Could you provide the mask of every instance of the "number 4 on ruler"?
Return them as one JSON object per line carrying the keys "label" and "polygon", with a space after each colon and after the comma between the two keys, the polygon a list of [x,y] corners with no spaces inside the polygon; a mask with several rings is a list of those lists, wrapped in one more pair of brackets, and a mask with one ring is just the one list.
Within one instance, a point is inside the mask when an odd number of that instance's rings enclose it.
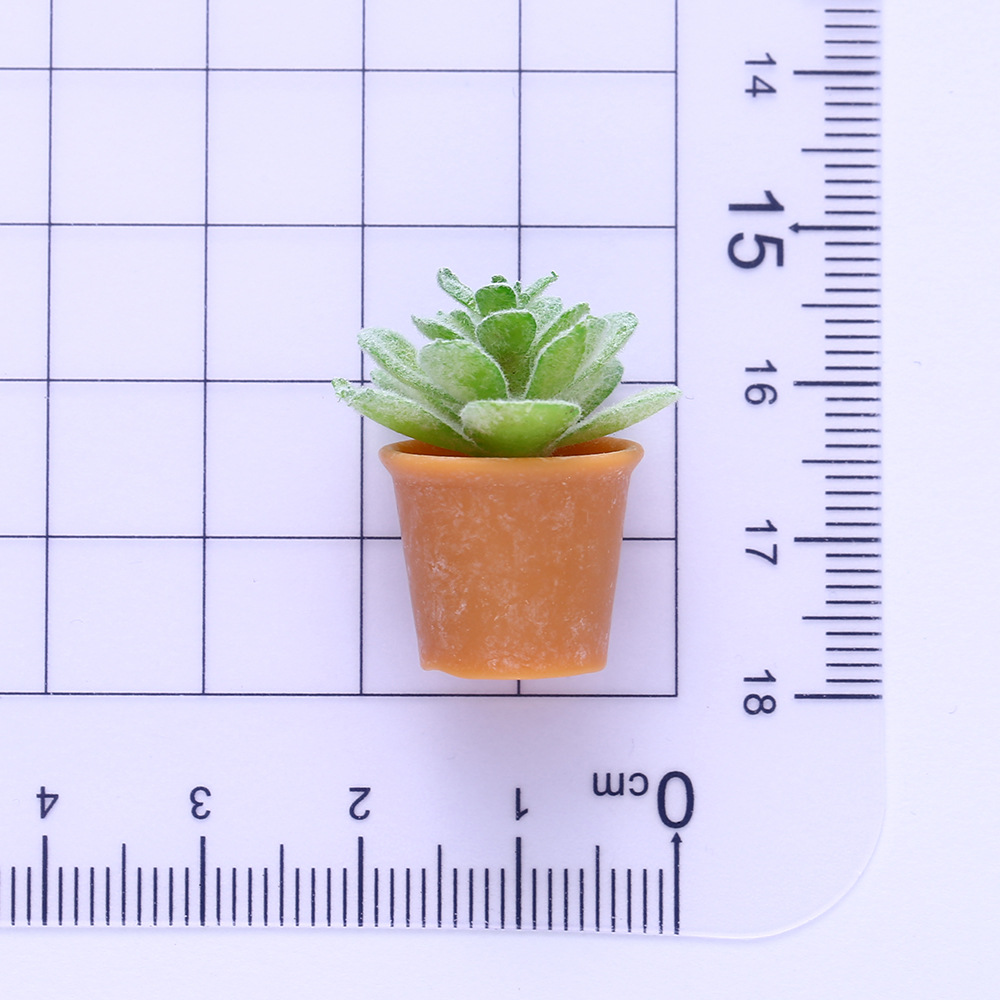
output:
{"label": "number 4 on ruler", "polygon": [[59,795],[55,793],[47,793],[45,786],[41,786],[40,790],[35,797],[39,800],[40,806],[40,818],[45,819],[58,800]]}

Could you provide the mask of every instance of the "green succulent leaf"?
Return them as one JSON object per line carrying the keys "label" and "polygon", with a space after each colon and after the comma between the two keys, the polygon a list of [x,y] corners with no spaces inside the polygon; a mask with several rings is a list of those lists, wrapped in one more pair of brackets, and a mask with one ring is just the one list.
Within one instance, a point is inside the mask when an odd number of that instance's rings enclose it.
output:
{"label": "green succulent leaf", "polygon": [[460,281],[449,268],[441,268],[437,275],[437,281],[442,290],[462,305],[469,309],[476,310],[476,302],[473,290]]}
{"label": "green succulent leaf", "polygon": [[536,319],[538,330],[542,331],[550,325],[563,311],[563,304],[561,298],[554,296],[540,296],[523,307],[530,310]]}
{"label": "green succulent leaf", "polygon": [[500,457],[521,457],[543,455],[551,451],[553,444],[580,416],[578,405],[561,400],[476,400],[465,405],[460,414],[463,432],[486,453]]}
{"label": "green succulent leaf", "polygon": [[530,371],[531,351],[537,327],[534,316],[526,310],[505,310],[488,315],[476,328],[476,337],[481,347],[496,360],[505,374],[510,391],[516,394],[522,392]]}
{"label": "green succulent leaf", "polygon": [[506,398],[508,393],[506,381],[502,371],[493,358],[473,343],[463,340],[436,341],[425,346],[420,352],[418,359],[421,368],[436,386],[462,403],[477,399]]}
{"label": "green succulent leaf", "polygon": [[583,416],[587,416],[609,396],[619,384],[624,374],[624,367],[617,358],[613,358],[603,366],[593,370],[585,377],[576,379],[571,385],[560,394],[561,397],[577,403],[581,408]]}
{"label": "green succulent leaf", "polygon": [[595,325],[589,333],[586,358],[581,373],[581,377],[602,366],[619,352],[626,344],[636,328],[638,321],[634,314],[627,312],[607,315],[601,318],[601,326]]}
{"label": "green succulent leaf", "polygon": [[464,309],[460,309],[446,314],[446,320],[465,337],[469,339],[474,339],[475,333],[475,322],[468,312]]}
{"label": "green succulent leaf", "polygon": [[459,423],[458,414],[463,404],[457,400],[450,406],[443,405],[439,400],[431,400],[426,393],[395,378],[383,369],[375,367],[372,371],[370,377],[373,384],[377,387],[393,394],[403,396],[416,402],[446,422],[458,427]]}
{"label": "green succulent leaf", "polygon": [[415,316],[411,316],[414,325],[430,339],[450,339],[463,338],[473,340],[475,335],[475,322],[466,310],[460,309],[448,313],[438,312],[433,319],[425,319]]}
{"label": "green succulent leaf", "polygon": [[541,399],[562,398],[565,390],[573,381],[584,353],[586,338],[586,329],[584,324],[577,324],[575,327],[552,340],[538,355],[525,392],[527,398]]}
{"label": "green succulent leaf", "polygon": [[[556,442],[557,446],[576,444],[617,432],[654,414],[679,398],[681,391],[675,387],[664,387],[645,390],[599,412],[589,419],[573,427]],[[464,408],[462,412],[464,423]]]}
{"label": "green succulent leaf", "polygon": [[333,385],[338,396],[360,413],[397,432],[432,445],[467,454],[479,452],[477,446],[457,429],[412,399],[377,387],[358,388],[343,380],[334,380]]}
{"label": "green succulent leaf", "polygon": [[433,340],[450,340],[459,338],[463,335],[449,323],[443,313],[439,313],[437,317],[433,320],[424,319],[416,316],[411,316],[412,322],[423,335]]}
{"label": "green succulent leaf", "polygon": [[370,376],[372,383],[378,387],[392,393],[414,399],[419,402],[423,402],[423,396],[417,389],[397,379],[384,369],[376,367],[372,369]]}
{"label": "green succulent leaf", "polygon": [[[496,276],[493,284],[482,287],[475,292],[475,302],[479,312],[485,316],[498,311],[514,309],[517,305],[517,296],[515,290],[500,276]],[[499,277],[500,281],[495,280]]]}
{"label": "green succulent leaf", "polygon": [[383,367],[391,371],[395,369],[402,371],[415,369],[417,356],[416,349],[409,340],[394,331],[382,328],[365,328],[359,333],[358,340],[359,346]]}
{"label": "green succulent leaf", "polygon": [[361,331],[358,340],[360,346],[384,369],[395,379],[411,387],[423,396],[441,408],[454,411],[458,409],[458,401],[435,386],[420,369],[418,365],[416,348],[403,336],[393,331],[379,328],[368,328]]}
{"label": "green succulent leaf", "polygon": [[558,279],[558,275],[554,271],[547,275],[535,281],[522,292],[519,297],[519,305],[524,306],[528,305],[538,296],[551,284]]}
{"label": "green succulent leaf", "polygon": [[586,319],[591,319],[598,321],[596,317],[589,317],[589,306],[585,303],[580,303],[566,310],[562,310],[555,316],[550,321],[540,332],[535,343],[535,350],[539,351],[550,342]]}

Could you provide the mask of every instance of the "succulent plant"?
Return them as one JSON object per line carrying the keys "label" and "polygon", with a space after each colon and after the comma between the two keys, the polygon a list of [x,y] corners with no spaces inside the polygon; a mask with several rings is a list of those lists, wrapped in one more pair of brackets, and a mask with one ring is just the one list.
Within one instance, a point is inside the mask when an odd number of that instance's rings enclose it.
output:
{"label": "succulent plant", "polygon": [[501,457],[546,456],[559,447],[583,442],[621,430],[675,401],[681,393],[675,386],[650,388],[598,411],[622,379],[623,366],[616,356],[638,325],[634,314],[626,312],[597,317],[582,303],[566,309],[560,299],[543,294],[557,276],[554,272],[525,287],[496,274],[488,285],[474,291],[443,267],[437,274],[438,285],[461,307],[430,319],[412,318],[417,329],[430,341],[418,349],[399,333],[371,327],[361,331],[358,344],[376,363],[370,385],[356,386],[341,378],[333,382],[338,396],[364,415],[393,430],[432,445],[463,454]]}

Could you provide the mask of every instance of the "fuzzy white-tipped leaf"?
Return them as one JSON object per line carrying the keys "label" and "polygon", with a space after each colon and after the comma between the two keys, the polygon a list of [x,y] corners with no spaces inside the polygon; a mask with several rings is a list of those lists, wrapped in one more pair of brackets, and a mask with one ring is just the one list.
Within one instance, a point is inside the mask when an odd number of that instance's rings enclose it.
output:
{"label": "fuzzy white-tipped leaf", "polygon": [[433,382],[446,393],[463,403],[476,399],[506,398],[508,393],[506,381],[500,367],[487,353],[473,343],[463,340],[435,341],[425,346],[418,356],[420,367]]}
{"label": "fuzzy white-tipped leaf", "polygon": [[585,303],[580,303],[553,316],[547,321],[547,325],[541,326],[534,347],[537,352],[557,337],[573,328],[579,323],[585,320],[597,321],[596,318],[588,318],[589,306]]}
{"label": "fuzzy white-tipped leaf", "polygon": [[458,414],[463,404],[457,401],[451,406],[445,406],[436,400],[432,400],[422,391],[396,379],[382,368],[373,368],[370,377],[373,385],[394,395],[399,395],[412,400],[445,422],[450,424],[457,428],[459,424]]}
{"label": "fuzzy white-tipped leaf", "polygon": [[562,398],[564,391],[573,381],[585,349],[586,330],[583,324],[578,324],[574,328],[560,335],[550,342],[538,355],[525,392],[525,397],[539,399]]}
{"label": "fuzzy white-tipped leaf", "polygon": [[473,339],[475,332],[475,322],[466,310],[455,310],[449,313],[438,312],[433,319],[426,319],[415,316],[410,316],[412,321],[419,331],[430,339]]}
{"label": "fuzzy white-tipped leaf", "polygon": [[581,378],[601,367],[622,349],[635,331],[638,321],[635,315],[627,312],[601,316],[601,323],[592,327],[588,341],[586,356],[581,371]]}
{"label": "fuzzy white-tipped leaf", "polygon": [[475,293],[476,306],[481,314],[485,316],[498,311],[516,308],[517,304],[517,297],[514,288],[504,282],[491,284],[478,289]]}
{"label": "fuzzy white-tipped leaf", "polygon": [[444,314],[439,313],[434,320],[425,319],[415,316],[410,316],[414,326],[426,337],[433,340],[451,340],[461,337],[461,333],[449,323],[443,321]]}
{"label": "fuzzy white-tipped leaf", "polygon": [[467,454],[479,452],[477,446],[456,429],[411,398],[373,387],[358,388],[343,380],[334,380],[333,385],[338,396],[360,413],[397,432],[432,445]]}
{"label": "fuzzy white-tipped leaf", "polygon": [[462,431],[486,453],[500,457],[521,457],[547,454],[558,437],[579,418],[580,410],[577,405],[560,400],[481,400],[468,403],[461,411]]}
{"label": "fuzzy white-tipped leaf", "polygon": [[544,336],[544,331],[563,313],[563,305],[561,299],[554,297],[543,296],[534,300],[525,307],[532,313],[536,320],[536,340]]}
{"label": "fuzzy white-tipped leaf", "polygon": [[368,328],[361,331],[358,340],[360,346],[386,371],[394,378],[411,387],[434,404],[447,410],[458,410],[459,402],[437,387],[418,367],[416,348],[405,338],[390,329]]}
{"label": "fuzzy white-tipped leaf", "polygon": [[475,295],[473,290],[460,281],[449,268],[441,268],[437,274],[437,282],[443,291],[462,305],[472,310],[476,309]]}
{"label": "fuzzy white-tipped leaf", "polygon": [[359,346],[384,368],[395,373],[414,369],[416,365],[416,349],[405,337],[394,331],[382,328],[365,328],[360,331],[358,339]]}
{"label": "fuzzy white-tipped leaf", "polygon": [[619,384],[624,374],[624,367],[617,358],[613,358],[603,366],[590,372],[586,377],[577,379],[566,390],[561,393],[561,397],[577,403],[581,408],[583,416],[587,416],[609,396]]}
{"label": "fuzzy white-tipped leaf", "polygon": [[493,357],[503,370],[511,392],[517,394],[522,392],[530,371],[531,351],[537,327],[534,316],[526,310],[505,310],[488,315],[477,327],[476,337],[483,349]]}
{"label": "fuzzy white-tipped leaf", "polygon": [[522,292],[519,297],[519,304],[523,306],[527,305],[533,301],[539,294],[552,283],[557,280],[558,276],[554,271],[547,275],[535,281]]}
{"label": "fuzzy white-tipped leaf", "polygon": [[377,387],[392,393],[410,398],[423,403],[424,397],[417,389],[397,379],[384,369],[376,367],[372,369],[370,376],[371,382]]}
{"label": "fuzzy white-tipped leaf", "polygon": [[654,414],[679,398],[681,391],[674,386],[644,390],[598,413],[569,430],[557,443],[558,447],[581,443],[619,431]]}

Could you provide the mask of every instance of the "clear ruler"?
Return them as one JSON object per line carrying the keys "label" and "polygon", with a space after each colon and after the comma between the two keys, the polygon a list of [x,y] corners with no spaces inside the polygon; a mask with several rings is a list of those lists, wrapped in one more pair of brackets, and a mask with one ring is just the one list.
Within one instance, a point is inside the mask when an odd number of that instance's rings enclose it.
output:
{"label": "clear ruler", "polygon": [[[58,115],[84,114],[113,69],[125,84],[170,64],[147,52],[148,66],[107,51],[61,65],[59,44],[47,45],[47,63],[11,63],[6,80],[36,82],[55,99],[23,105],[44,120],[50,186],[40,215],[5,216],[3,236],[37,240],[55,297],[72,233],[132,226],[205,247],[206,361],[200,375],[159,378],[109,371],[73,377],[54,313],[34,329],[41,374],[4,362],[3,388],[14,402],[38,388],[48,469],[36,528],[5,526],[11,634],[44,620],[45,641],[11,640],[0,691],[0,925],[40,927],[392,927],[654,935],[756,936],[799,925],[831,907],[858,879],[878,839],[884,799],[880,544],[880,7],[814,1],[625,3],[612,21],[568,27],[560,4],[525,0],[502,17],[497,5],[471,5],[462,16],[497,40],[481,66],[419,65],[374,3],[342,5],[364,45],[317,70],[274,25],[248,68],[247,41],[206,10],[210,52],[170,70],[206,98],[204,218],[172,221],[170,197],[122,221],[113,194],[89,216],[73,214],[74,142]],[[364,322],[390,325],[372,291],[389,269],[442,232],[477,261],[491,248],[530,278],[548,259],[586,262],[601,245],[627,270],[649,256],[656,344],[626,367],[632,381],[678,381],[686,395],[675,412],[634,431],[650,454],[630,512],[611,663],[604,674],[546,684],[497,686],[418,676],[387,484],[373,459],[382,433],[335,414],[352,437],[335,491],[361,519],[355,532],[214,528],[213,500],[246,471],[209,464],[231,394],[280,382],[289,394],[317,375],[212,374],[227,348],[213,328],[224,241],[280,229],[297,267],[310,258],[301,241],[334,231],[359,239]],[[201,528],[158,529],[99,530],[63,529],[86,498],[67,499],[64,420],[73,396],[91,383],[123,385],[157,412],[166,383],[195,392]],[[218,125],[252,67],[322,105],[352,85],[367,123],[357,162],[366,168],[358,218],[286,199],[275,216],[239,217],[236,193],[213,179],[234,139]],[[424,167],[377,171],[417,104],[386,126],[387,87],[406,73],[413,101],[444,98],[469,111],[496,79],[517,113],[492,139],[516,166],[503,212],[466,177],[476,226],[407,195],[392,218],[393,191],[430,181]],[[596,147],[564,176],[537,121],[592,108],[594,130],[634,129],[620,164]],[[188,590],[201,632],[186,646],[174,608],[157,610],[179,587],[160,583],[134,541],[158,545],[175,583],[194,552]],[[72,645],[114,594],[121,644]],[[277,410],[247,411],[254,434],[276,434]],[[321,622],[360,615],[358,642]],[[276,602],[297,629],[260,630]],[[242,569],[222,560],[229,543],[252,543]],[[316,583],[295,591],[303,550]],[[330,661],[330,681],[304,670],[310,658]],[[574,37],[550,52],[541,43],[560,27]],[[585,214],[587,185],[611,207]],[[142,628],[164,640],[134,653]],[[30,553],[44,559],[44,578],[30,575]],[[655,197],[629,199],[653,176]],[[96,89],[68,90],[70,72]],[[258,638],[226,651],[240,630]],[[634,85],[639,113],[624,115]],[[543,218],[540,191],[556,206]]]}

